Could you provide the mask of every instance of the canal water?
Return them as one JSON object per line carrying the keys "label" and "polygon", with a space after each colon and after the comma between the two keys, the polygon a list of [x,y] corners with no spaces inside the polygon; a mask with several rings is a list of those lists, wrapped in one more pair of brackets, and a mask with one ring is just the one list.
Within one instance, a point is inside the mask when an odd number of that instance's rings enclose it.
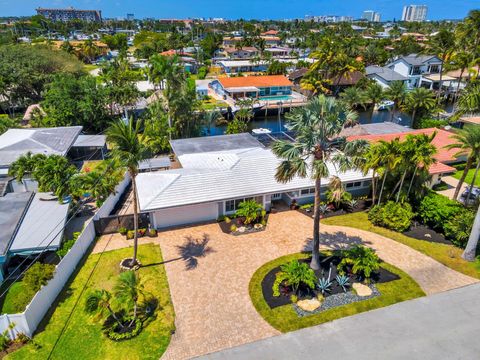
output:
{"label": "canal water", "polygon": [[[278,115],[265,117],[263,116],[257,116],[248,123],[249,131],[254,129],[263,128],[271,130],[273,132],[286,131],[285,125],[287,121],[284,114],[281,114],[279,119]],[[391,119],[391,111],[374,111],[373,116],[371,116],[371,111],[365,111],[363,112],[359,112],[359,118],[358,120],[360,124],[380,123],[392,120]],[[216,126],[212,125],[211,129],[205,128],[204,131],[204,135],[220,135],[225,134],[227,125]],[[405,126],[410,126],[411,118],[408,114],[398,112],[393,120],[396,123]]]}

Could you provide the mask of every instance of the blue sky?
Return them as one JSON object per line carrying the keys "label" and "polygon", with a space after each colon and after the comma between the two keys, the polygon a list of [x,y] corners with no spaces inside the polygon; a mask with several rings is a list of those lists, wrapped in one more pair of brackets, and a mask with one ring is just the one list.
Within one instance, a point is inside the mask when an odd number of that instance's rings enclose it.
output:
{"label": "blue sky", "polygon": [[127,13],[134,13],[137,18],[149,17],[164,18],[173,17],[182,18],[195,17],[258,18],[267,19],[302,18],[305,14],[320,15],[334,14],[360,17],[363,10],[371,9],[380,12],[383,19],[400,18],[403,6],[407,4],[416,3],[429,5],[428,19],[463,18],[472,8],[480,8],[480,0],[421,0],[417,1],[389,0],[129,0],[0,0],[0,16],[15,15],[33,15],[35,7],[61,7],[72,6],[85,9],[101,9],[104,17],[118,17],[123,16]]}

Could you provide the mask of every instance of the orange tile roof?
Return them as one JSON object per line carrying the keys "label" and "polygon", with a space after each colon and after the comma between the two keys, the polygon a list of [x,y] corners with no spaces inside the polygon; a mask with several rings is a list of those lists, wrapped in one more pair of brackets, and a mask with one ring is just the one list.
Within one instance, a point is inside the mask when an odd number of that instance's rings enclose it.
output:
{"label": "orange tile roof", "polygon": [[269,75],[267,76],[253,76],[241,77],[219,78],[218,80],[224,88],[247,87],[247,86],[262,87],[285,86],[294,86],[285,76],[281,75]]}
{"label": "orange tile roof", "polygon": [[430,167],[429,172],[432,174],[451,172],[455,171],[455,169],[445,164],[457,161],[457,158],[454,156],[460,149],[446,149],[445,146],[452,144],[456,142],[452,137],[453,133],[445,130],[433,128],[429,128],[427,129],[420,129],[402,133],[398,133],[375,135],[355,135],[347,138],[348,141],[359,139],[366,140],[370,142],[376,142],[381,140],[388,141],[393,140],[398,137],[401,141],[405,139],[407,135],[414,135],[423,134],[432,135],[436,130],[437,134],[431,143],[436,146],[437,150],[436,158],[438,162]]}
{"label": "orange tile roof", "polygon": [[260,34],[262,35],[277,35],[279,32],[275,30],[269,30],[267,31]]}

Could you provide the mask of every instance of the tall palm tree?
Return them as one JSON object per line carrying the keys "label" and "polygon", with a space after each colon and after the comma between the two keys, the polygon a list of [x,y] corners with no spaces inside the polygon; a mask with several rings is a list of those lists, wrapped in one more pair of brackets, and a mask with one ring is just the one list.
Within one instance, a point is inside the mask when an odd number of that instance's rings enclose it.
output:
{"label": "tall palm tree", "polygon": [[365,109],[366,104],[367,100],[365,94],[362,90],[355,87],[350,87],[346,89],[340,94],[341,101],[342,100],[351,110],[355,110],[359,106]]}
{"label": "tall palm tree", "polygon": [[400,152],[401,145],[398,137],[397,138],[389,142],[382,140],[379,141],[380,146],[378,150],[378,154],[380,159],[381,168],[382,180],[378,202],[379,206],[381,203],[386,179],[397,167],[401,163],[402,159]]}
{"label": "tall palm tree", "polygon": [[133,324],[136,319],[137,315],[138,303],[140,297],[143,293],[144,289],[144,283],[137,274],[133,271],[126,271],[120,274],[114,287],[114,294],[117,299],[128,308],[133,308],[133,318],[131,324]]}
{"label": "tall palm tree", "polygon": [[9,175],[14,177],[18,182],[22,182],[24,177],[32,174],[36,167],[38,167],[47,157],[43,154],[38,154],[32,155],[31,151],[26,153],[26,154],[21,156],[14,162],[10,166],[8,171]]}
{"label": "tall palm tree", "polygon": [[472,84],[466,88],[460,97],[458,101],[458,110],[459,114],[473,113],[480,112],[480,85],[476,85]]}
{"label": "tall palm tree", "polygon": [[462,255],[462,258],[468,261],[474,261],[476,257],[476,251],[478,246],[478,242],[480,238],[480,205],[477,210],[476,216],[473,224],[470,236],[465,249]]}
{"label": "tall palm tree", "polygon": [[365,91],[365,95],[368,100],[371,104],[372,108],[370,116],[370,122],[372,121],[375,108],[378,103],[384,99],[384,97],[383,88],[379,84],[375,82],[371,82],[367,87]]}
{"label": "tall palm tree", "polygon": [[480,161],[480,127],[475,126],[465,130],[461,130],[451,137],[456,140],[456,142],[447,146],[446,148],[451,149],[458,149],[460,150],[453,156],[457,157],[467,154],[467,161],[464,170],[455,190],[454,199],[457,199],[460,191],[467,175],[475,160]]}
{"label": "tall palm tree", "polygon": [[376,200],[377,186],[377,178],[378,172],[381,167],[381,163],[380,150],[381,144],[376,143],[374,144],[369,144],[369,145],[364,154],[362,166],[362,172],[366,175],[370,171],[372,171],[372,204],[374,205]]}
{"label": "tall palm tree", "polygon": [[296,142],[276,141],[272,148],[274,154],[282,160],[276,171],[276,180],[280,182],[288,182],[297,176],[302,177],[311,177],[315,182],[313,239],[311,269],[319,269],[320,219],[320,213],[319,209],[321,189],[321,179],[330,177],[330,171],[328,165],[332,163],[341,171],[356,167],[355,159],[368,144],[364,141],[341,142],[339,147],[339,134],[346,124],[358,115],[351,111],[342,103],[330,98],[320,95],[309,102],[305,107],[296,109],[287,115],[292,128],[297,134]]}
{"label": "tall palm tree", "polygon": [[126,168],[131,178],[132,184],[134,219],[134,250],[130,265],[132,268],[138,265],[137,257],[138,239],[137,235],[138,225],[138,205],[137,196],[136,179],[140,162],[148,158],[150,154],[148,145],[140,133],[141,125],[140,120],[135,123],[131,118],[127,124],[120,120],[113,123],[107,131],[107,140],[112,143],[113,147],[112,152],[113,158]]}
{"label": "tall palm tree", "polygon": [[223,120],[223,116],[221,114],[218,110],[211,110],[213,111],[209,111],[204,114],[204,120],[207,125],[208,125],[208,129],[209,135],[212,135],[212,124],[216,124],[218,121]]}
{"label": "tall palm tree", "polygon": [[111,293],[105,290],[96,290],[89,294],[86,300],[85,307],[85,312],[89,314],[104,317],[107,315],[111,316],[123,330],[125,327],[117,316],[113,310],[111,305],[112,297]]}
{"label": "tall palm tree", "polygon": [[432,52],[437,54],[441,60],[441,64],[439,80],[439,87],[436,98],[439,99],[441,94],[443,81],[443,70],[445,62],[449,59],[455,48],[455,38],[453,33],[443,27],[435,36],[431,37],[427,45],[430,53]]}
{"label": "tall palm tree", "polygon": [[400,107],[405,101],[407,94],[407,88],[406,84],[402,81],[393,81],[390,85],[385,91],[385,97],[390,100],[394,102],[393,108],[391,114],[390,121],[393,121],[395,115],[398,107]]}
{"label": "tall palm tree", "polygon": [[432,135],[422,134],[416,135],[413,140],[414,153],[411,159],[412,165],[414,166],[414,170],[407,192],[407,197],[408,197],[412,188],[414,180],[417,174],[419,167],[421,166],[423,170],[428,171],[428,170],[432,164],[436,163],[435,154],[438,152],[436,146],[432,144],[432,142],[438,132],[434,132]]}
{"label": "tall palm tree", "polygon": [[431,111],[436,107],[437,103],[433,92],[427,89],[420,87],[421,88],[416,88],[408,93],[403,107],[412,114],[412,126],[415,127],[415,122],[416,116],[419,111]]}

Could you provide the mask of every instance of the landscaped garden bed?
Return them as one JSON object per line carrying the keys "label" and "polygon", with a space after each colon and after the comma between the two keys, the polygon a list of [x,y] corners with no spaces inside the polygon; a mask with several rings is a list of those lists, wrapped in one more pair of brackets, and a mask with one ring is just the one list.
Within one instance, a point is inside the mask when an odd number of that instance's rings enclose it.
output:
{"label": "landscaped garden bed", "polygon": [[427,241],[435,243],[438,243],[452,245],[452,243],[450,240],[446,239],[444,235],[434,230],[427,226],[416,221],[414,221],[408,231],[403,232],[404,235],[415,239]]}
{"label": "landscaped garden bed", "polygon": [[[332,272],[330,276],[332,283],[329,291],[322,292],[318,284],[314,290],[305,285],[300,285],[295,295],[289,285],[284,289],[280,288],[280,296],[274,296],[273,291],[275,280],[279,272],[286,271],[284,266],[297,260],[299,264],[308,264],[311,255],[304,253],[295,254],[282,257],[265,264],[256,271],[249,284],[249,291],[253,304],[262,317],[275,328],[283,332],[291,331],[337,319],[343,317],[404,301],[425,295],[416,282],[402,271],[384,262],[380,262],[378,270],[373,272],[370,281],[351,273],[352,268],[345,270],[349,285],[345,285],[346,292],[339,284],[333,275],[342,253],[321,252],[322,270],[315,271],[314,278],[317,285],[322,278],[327,278],[332,263]],[[318,299],[321,305],[316,308],[308,308],[309,302],[313,302]],[[302,309],[299,305],[303,300],[307,306],[307,310]],[[357,288],[359,293],[351,289],[354,283],[360,284]],[[363,293],[366,287],[369,290],[369,294]],[[278,284],[282,286],[282,281]]]}
{"label": "landscaped garden bed", "polygon": [[[352,213],[361,212],[367,210],[371,205],[371,200],[363,199],[359,199],[353,200],[351,202],[343,204],[337,207],[333,203],[327,204],[322,203],[320,207],[321,217],[322,219],[337,216],[343,215],[348,213]],[[297,211],[309,217],[313,217],[314,213],[314,204],[305,204],[297,208]]]}
{"label": "landscaped garden bed", "polygon": [[239,208],[232,217],[224,216],[218,219],[219,226],[224,233],[236,236],[246,234],[257,233],[255,232],[264,231],[267,225],[269,214],[262,208],[261,204],[256,203],[255,200],[247,200],[239,204]]}

